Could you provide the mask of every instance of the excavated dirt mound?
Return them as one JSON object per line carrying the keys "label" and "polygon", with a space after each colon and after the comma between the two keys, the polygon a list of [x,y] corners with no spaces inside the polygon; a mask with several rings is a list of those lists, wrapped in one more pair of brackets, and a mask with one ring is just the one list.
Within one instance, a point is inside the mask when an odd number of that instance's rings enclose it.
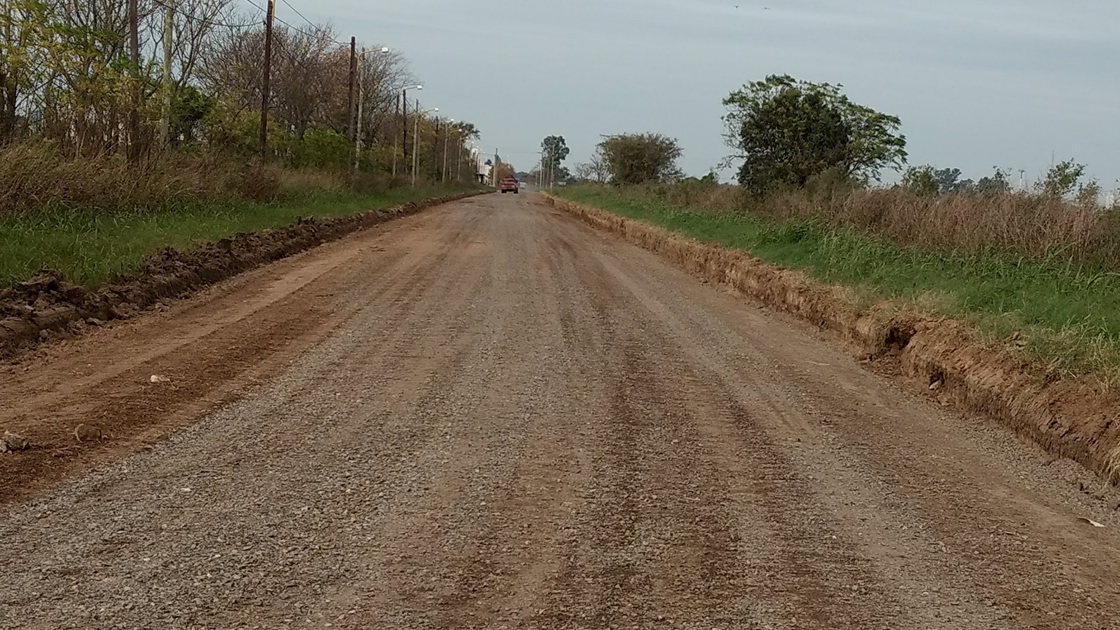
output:
{"label": "excavated dirt mound", "polygon": [[0,292],[0,358],[6,358],[58,332],[76,331],[85,326],[97,326],[109,320],[126,318],[163,300],[179,297],[263,264],[286,257],[361,229],[414,213],[430,207],[489,192],[481,191],[458,194],[409,203],[384,210],[369,211],[328,220],[300,219],[286,227],[254,233],[243,233],[186,251],[166,248],[151,255],[142,270],[130,277],[93,291],[66,281],[62,274],[45,269],[29,280]]}
{"label": "excavated dirt mound", "polygon": [[778,268],[740,251],[700,242],[666,230],[600,209],[545,195],[549,204],[572,214],[593,227],[611,232],[630,242],[668,258],[686,270],[708,280],[723,283],[774,308],[788,312],[841,335],[862,358],[892,356],[894,370],[924,386],[938,389],[939,397],[964,409],[997,418],[1021,435],[1035,441],[1056,458],[1070,458],[1115,483],[1120,485],[1120,396],[1103,393],[1081,382],[1038,378],[1031,375],[1029,361],[1015,353],[995,350],[979,342],[971,329],[962,322],[928,317],[886,301],[861,314],[844,288],[822,284],[802,273]]}

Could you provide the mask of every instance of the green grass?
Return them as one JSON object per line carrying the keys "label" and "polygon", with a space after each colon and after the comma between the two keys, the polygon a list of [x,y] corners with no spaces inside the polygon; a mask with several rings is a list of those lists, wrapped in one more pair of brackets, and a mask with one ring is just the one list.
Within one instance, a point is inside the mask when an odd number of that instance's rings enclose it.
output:
{"label": "green grass", "polygon": [[0,289],[25,280],[44,267],[60,271],[70,280],[88,287],[95,287],[139,268],[150,253],[167,246],[186,249],[201,241],[216,240],[239,233],[286,226],[300,217],[330,218],[368,210],[379,209],[466,189],[428,188],[424,189],[398,189],[377,193],[338,192],[317,194],[298,201],[270,204],[239,202],[222,205],[196,204],[170,209],[101,213],[59,209],[24,215],[0,215]]}
{"label": "green grass", "polygon": [[1054,369],[1073,376],[1092,374],[1109,386],[1120,384],[1120,277],[1113,273],[1090,273],[1057,264],[1038,263],[1002,255],[965,256],[917,250],[849,230],[836,229],[812,222],[781,223],[749,213],[716,213],[672,207],[660,201],[622,191],[595,187],[562,190],[560,196],[679,232],[702,241],[745,250],[764,261],[787,268],[802,270],[821,281],[853,287],[870,302],[885,299],[901,299],[917,305],[923,312],[970,321],[990,340],[1004,340],[1017,331],[1027,338],[1027,351]]}

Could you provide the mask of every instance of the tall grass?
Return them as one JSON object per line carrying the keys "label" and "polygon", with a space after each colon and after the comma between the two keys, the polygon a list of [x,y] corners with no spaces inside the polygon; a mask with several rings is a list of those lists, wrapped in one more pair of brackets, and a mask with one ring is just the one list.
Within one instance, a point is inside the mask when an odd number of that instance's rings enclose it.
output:
{"label": "tall grass", "polygon": [[836,228],[853,228],[865,234],[885,237],[895,243],[959,255],[1005,254],[1039,262],[1059,263],[1081,268],[1120,270],[1120,212],[1083,207],[1058,199],[1023,193],[995,195],[973,194],[922,196],[901,188],[881,189],[854,189],[843,186],[820,186],[773,195],[762,201],[746,199],[737,187],[705,185],[696,181],[682,185],[668,185],[629,189],[628,193],[696,211],[732,212],[745,210],[781,221],[818,221]]}
{"label": "tall grass", "polygon": [[39,141],[0,148],[0,289],[26,279],[44,266],[61,272],[71,280],[92,287],[139,268],[148,254],[163,247],[187,248],[202,240],[215,240],[237,233],[284,226],[299,217],[332,217],[365,210],[377,209],[449,192],[450,188],[429,186],[416,189],[395,188],[385,177],[369,174],[352,181],[348,174],[311,168],[296,170],[240,163],[211,156],[180,154],[135,166],[121,156],[75,159],[64,156],[53,144]]}
{"label": "tall grass", "polygon": [[112,212],[89,212],[58,207],[40,212],[0,215],[0,289],[25,280],[44,267],[61,272],[71,281],[90,287],[95,287],[140,268],[148,255],[164,247],[188,248],[201,241],[216,240],[239,233],[280,227],[294,222],[297,217],[331,218],[362,211],[386,208],[403,203],[450,193],[454,188],[427,187],[415,189],[398,188],[379,192],[359,192],[344,190],[322,191],[293,200],[267,203],[236,200],[224,202],[179,202],[175,208],[135,209]]}
{"label": "tall grass", "polygon": [[268,166],[253,166],[218,157],[188,154],[174,154],[164,159],[132,165],[121,155],[76,159],[66,156],[49,142],[31,142],[0,148],[0,215],[33,213],[66,209],[94,212],[109,212],[147,208],[173,209],[180,204],[237,199],[256,201],[290,200],[311,193],[340,191],[347,186],[346,175],[314,169],[291,170]]}
{"label": "tall grass", "polygon": [[[968,206],[980,200],[917,201],[890,191],[881,195],[852,193],[842,205],[796,206],[787,198],[761,209],[727,211],[670,203],[664,190],[587,187],[562,190],[561,196],[677,231],[697,239],[747,251],[767,262],[806,272],[822,281],[852,287],[868,304],[885,299],[903,300],[932,315],[970,320],[993,341],[1016,339],[1052,370],[1074,376],[1093,374],[1109,385],[1120,384],[1120,276],[1093,258],[1105,249],[1075,249],[1059,239],[1079,234],[1076,220],[1059,225],[1048,242],[1043,236],[1043,224],[1017,226],[1006,213],[1025,200],[994,200],[992,205]],[[885,201],[896,199],[941,217],[959,216],[958,222],[941,225],[929,218],[906,219],[906,209],[891,209]],[[992,208],[997,217],[976,217],[973,228],[967,229],[967,215],[957,213],[969,208]],[[1106,244],[1109,223],[1084,219]],[[861,211],[855,204],[859,198],[874,199],[876,209]],[[848,208],[850,214],[826,215],[820,209],[828,207]],[[1039,221],[1057,206],[1037,205]],[[917,225],[929,225],[932,235],[909,232]],[[959,233],[964,243],[948,240]],[[1004,231],[989,229],[997,224],[1007,227]]]}

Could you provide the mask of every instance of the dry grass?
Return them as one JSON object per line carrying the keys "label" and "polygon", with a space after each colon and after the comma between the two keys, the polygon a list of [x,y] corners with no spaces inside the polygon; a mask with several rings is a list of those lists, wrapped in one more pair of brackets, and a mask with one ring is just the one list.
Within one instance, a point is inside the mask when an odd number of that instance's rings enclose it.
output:
{"label": "dry grass", "polygon": [[1120,262],[1120,218],[1114,213],[1088,209],[1060,201],[1027,194],[919,196],[903,189],[843,191],[818,196],[804,191],[788,193],[751,206],[752,210],[780,220],[820,220],[837,227],[852,227],[862,232],[882,236],[902,245],[916,246],[922,249],[969,255],[994,253],[1009,254],[1035,261],[1070,263],[1098,268],[1115,268]]}
{"label": "dry grass", "polygon": [[683,184],[626,189],[628,193],[694,212],[733,212],[746,210],[783,222],[812,221],[838,228],[853,228],[864,234],[884,237],[897,244],[956,255],[1003,254],[1024,259],[1101,270],[1120,270],[1120,213],[1086,208],[1059,200],[1021,193],[1001,195],[961,194],[932,197],[918,195],[900,188],[857,190],[841,186],[824,186],[774,195],[763,201],[748,200],[736,186],[687,182]]}
{"label": "dry grass", "polygon": [[100,212],[139,209],[171,208],[186,203],[235,200],[258,201],[282,200],[322,192],[338,192],[347,185],[345,177],[330,172],[311,170],[293,171],[270,166],[250,166],[221,159],[190,155],[176,155],[166,159],[134,166],[118,155],[96,158],[73,159],[65,156],[50,143],[27,143],[0,149],[0,213],[33,213],[46,210],[65,209]]}

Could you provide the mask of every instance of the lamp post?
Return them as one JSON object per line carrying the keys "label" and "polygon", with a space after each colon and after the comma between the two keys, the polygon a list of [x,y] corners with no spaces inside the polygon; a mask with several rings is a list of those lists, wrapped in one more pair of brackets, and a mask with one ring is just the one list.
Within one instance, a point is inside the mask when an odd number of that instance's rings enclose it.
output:
{"label": "lamp post", "polygon": [[[424,85],[413,85],[401,89],[398,93],[397,97],[400,104],[406,111],[407,108],[407,91],[411,89],[422,90]],[[394,129],[394,138],[392,168],[392,175],[395,179],[397,172],[397,161],[398,133]],[[405,112],[401,112],[404,114],[402,128],[406,136],[407,143],[407,116]]]}
{"label": "lamp post", "polygon": [[391,50],[386,47],[378,49],[363,49],[358,56],[359,63],[358,72],[358,106],[355,136],[355,146],[354,171],[356,174],[359,168],[361,152],[361,127],[363,114],[364,92],[362,88],[362,66],[361,61],[364,56],[372,52],[387,53]]}
{"label": "lamp post", "polygon": [[438,112],[440,108],[436,108],[421,111],[419,108],[419,102],[417,102],[416,123],[415,121],[414,138],[413,167],[412,174],[412,185],[415,189],[416,183],[417,173],[419,166],[419,124],[420,120],[425,114]]}

